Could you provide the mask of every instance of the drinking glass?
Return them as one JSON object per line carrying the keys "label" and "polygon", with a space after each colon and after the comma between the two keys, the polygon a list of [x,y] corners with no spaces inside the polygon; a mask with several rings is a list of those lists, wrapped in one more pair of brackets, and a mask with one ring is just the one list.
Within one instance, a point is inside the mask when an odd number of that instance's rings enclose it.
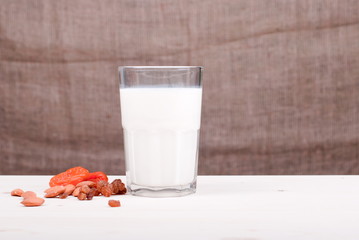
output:
{"label": "drinking glass", "polygon": [[122,123],[124,135],[124,142],[127,185],[130,193],[137,196],[158,197],[184,196],[196,192],[199,140],[199,135],[201,115],[202,89],[202,67],[196,66],[125,66],[119,68],[120,78],[120,94]]}

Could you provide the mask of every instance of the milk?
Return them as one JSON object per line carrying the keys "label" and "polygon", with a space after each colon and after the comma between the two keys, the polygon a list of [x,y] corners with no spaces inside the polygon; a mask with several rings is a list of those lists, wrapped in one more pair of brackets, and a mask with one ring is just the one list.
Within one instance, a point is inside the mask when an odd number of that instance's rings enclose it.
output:
{"label": "milk", "polygon": [[143,186],[158,187],[176,186],[189,184],[193,182],[197,173],[198,141],[199,137],[201,102],[202,92],[202,88],[162,88],[120,88],[122,123],[124,130],[126,170],[128,185],[134,184]]}

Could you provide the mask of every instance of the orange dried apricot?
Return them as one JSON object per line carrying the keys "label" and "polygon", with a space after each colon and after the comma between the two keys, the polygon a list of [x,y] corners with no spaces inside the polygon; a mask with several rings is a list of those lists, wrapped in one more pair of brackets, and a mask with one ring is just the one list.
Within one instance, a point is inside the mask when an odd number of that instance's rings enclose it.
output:
{"label": "orange dried apricot", "polygon": [[107,176],[104,172],[98,171],[99,172],[95,172],[89,173],[89,174],[85,180],[86,181],[92,181],[97,183],[97,182],[101,180],[106,181],[108,181],[108,177]]}
{"label": "orange dried apricot", "polygon": [[49,183],[50,187],[58,186],[62,185],[64,186],[70,184],[75,185],[83,181],[87,178],[89,174],[88,170],[80,166],[79,166],[68,169],[64,172],[58,174],[51,178]]}

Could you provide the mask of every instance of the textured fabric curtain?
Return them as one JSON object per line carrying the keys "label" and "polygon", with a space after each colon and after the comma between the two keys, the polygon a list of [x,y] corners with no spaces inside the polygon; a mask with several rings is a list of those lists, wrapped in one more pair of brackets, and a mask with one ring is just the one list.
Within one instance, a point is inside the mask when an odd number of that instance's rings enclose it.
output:
{"label": "textured fabric curtain", "polygon": [[126,1],[108,0],[62,0],[58,1],[32,0],[0,0],[0,174],[51,174],[79,165],[113,174],[125,174],[119,97],[117,67],[123,65],[204,65],[204,89],[199,164],[199,174],[359,174],[359,0],[260,0],[226,1],[212,0],[204,1],[130,0]]}

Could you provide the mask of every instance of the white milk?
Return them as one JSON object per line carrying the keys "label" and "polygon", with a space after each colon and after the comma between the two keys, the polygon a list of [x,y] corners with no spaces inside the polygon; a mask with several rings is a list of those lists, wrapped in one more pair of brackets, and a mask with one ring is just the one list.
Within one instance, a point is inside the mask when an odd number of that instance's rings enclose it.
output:
{"label": "white milk", "polygon": [[202,88],[120,88],[122,123],[124,129],[126,164],[126,174],[129,178],[130,184],[134,184],[143,186],[160,187],[190,184],[194,180],[197,169],[198,142],[200,123]]}

